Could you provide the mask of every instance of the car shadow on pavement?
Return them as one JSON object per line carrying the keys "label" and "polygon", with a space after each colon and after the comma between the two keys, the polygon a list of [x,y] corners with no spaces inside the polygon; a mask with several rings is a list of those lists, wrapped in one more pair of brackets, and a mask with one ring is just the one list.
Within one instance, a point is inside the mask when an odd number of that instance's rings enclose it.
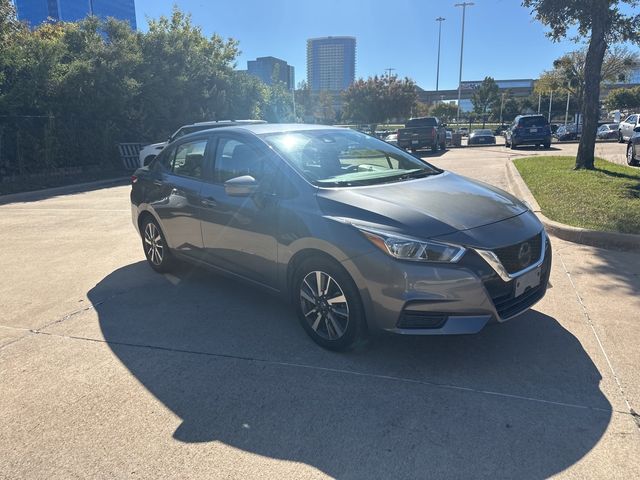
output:
{"label": "car shadow on pavement", "polygon": [[377,336],[347,353],[332,353],[319,348],[307,338],[289,306],[275,296],[197,268],[184,267],[172,275],[156,275],[143,261],[115,270],[87,293],[98,314],[102,334],[116,356],[150,393],[183,420],[179,428],[166,431],[178,441],[192,443],[216,441],[265,457],[303,463],[337,478],[391,478],[440,477],[544,478],[562,471],[581,459],[599,442],[614,412],[599,387],[601,376],[578,340],[551,317],[534,311],[501,325],[490,326],[478,335],[450,337],[415,337]]}

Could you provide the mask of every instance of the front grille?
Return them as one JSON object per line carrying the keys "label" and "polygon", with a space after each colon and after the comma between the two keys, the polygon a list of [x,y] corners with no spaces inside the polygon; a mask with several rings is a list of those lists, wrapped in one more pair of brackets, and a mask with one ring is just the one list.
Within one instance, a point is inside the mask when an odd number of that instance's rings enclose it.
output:
{"label": "front grille", "polygon": [[505,282],[497,275],[482,280],[493,302],[498,314],[503,320],[514,316],[529,308],[544,296],[550,273],[551,261],[551,255],[550,245],[547,243],[545,258],[541,266],[541,282],[537,287],[529,289],[519,296],[515,298],[515,280]]}
{"label": "front grille", "polygon": [[474,272],[480,278],[496,309],[497,313],[501,319],[506,319],[514,316],[524,311],[530,307],[544,296],[550,273],[552,254],[549,242],[547,240],[544,260],[541,266],[541,282],[539,286],[526,291],[521,295],[515,298],[515,280],[505,282],[500,277],[479,255],[471,250],[467,251],[460,264]]}
{"label": "front grille", "polygon": [[542,245],[542,233],[537,235],[523,242],[510,246],[501,248],[494,250],[500,261],[509,274],[513,274],[526,268],[537,262],[540,258]]}

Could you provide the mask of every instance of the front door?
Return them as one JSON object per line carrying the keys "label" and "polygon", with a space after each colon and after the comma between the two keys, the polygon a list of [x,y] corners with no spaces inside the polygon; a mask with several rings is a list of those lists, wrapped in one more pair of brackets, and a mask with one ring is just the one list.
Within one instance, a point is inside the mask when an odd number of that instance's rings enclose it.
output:
{"label": "front door", "polygon": [[[278,198],[275,191],[276,175],[275,160],[271,151],[250,137],[240,134],[216,134],[217,146],[215,150],[212,179],[205,183],[201,191],[201,201],[206,207],[201,210],[202,230],[204,249],[207,260],[213,264],[242,276],[269,286],[275,286],[277,278],[277,234],[279,219]],[[251,195],[242,197],[231,196],[226,193],[224,184],[227,180],[250,174],[258,183],[257,191]]]}

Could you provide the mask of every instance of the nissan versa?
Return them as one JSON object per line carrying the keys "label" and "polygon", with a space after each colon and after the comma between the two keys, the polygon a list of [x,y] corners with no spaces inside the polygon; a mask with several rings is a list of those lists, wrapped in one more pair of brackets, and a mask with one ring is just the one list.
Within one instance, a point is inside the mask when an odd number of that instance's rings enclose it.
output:
{"label": "nissan versa", "polygon": [[355,131],[324,126],[264,124],[221,128],[184,136],[164,149],[150,166],[138,170],[132,178],[132,221],[141,234],[143,250],[151,267],[158,272],[168,271],[177,259],[189,260],[285,294],[292,300],[303,327],[316,343],[330,349],[343,349],[371,330],[417,335],[470,334],[480,331],[488,322],[502,322],[524,312],[545,295],[551,264],[551,246],[541,223],[525,205],[502,190],[437,168],[392,145]]}

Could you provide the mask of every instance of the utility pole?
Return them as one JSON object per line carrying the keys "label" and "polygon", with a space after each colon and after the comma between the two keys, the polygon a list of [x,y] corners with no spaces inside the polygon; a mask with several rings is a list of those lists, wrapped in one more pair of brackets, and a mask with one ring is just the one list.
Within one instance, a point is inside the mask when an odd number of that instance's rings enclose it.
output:
{"label": "utility pole", "polygon": [[501,99],[500,116],[500,125],[504,124],[503,123],[503,114],[504,98],[505,94],[504,91],[501,95]]}
{"label": "utility pole", "polygon": [[548,119],[549,124],[551,120],[551,113],[553,97],[553,90],[551,90],[550,95],[549,106]]}
{"label": "utility pole", "polygon": [[442,22],[446,20],[445,19],[444,17],[440,17],[436,18],[436,20],[439,24],[438,43],[437,66],[436,90],[437,93],[439,90],[439,77],[440,63],[441,41],[441,34]]}
{"label": "utility pole", "polygon": [[538,109],[537,113],[540,114],[541,108],[541,93],[539,93],[539,96]]}
{"label": "utility pole", "polygon": [[567,91],[567,101],[565,115],[565,123],[564,121],[565,127],[565,129],[568,121],[568,117],[570,100],[570,93],[571,92]]}
{"label": "utility pole", "polygon": [[395,71],[397,69],[393,68],[386,68],[385,71],[387,73],[387,77],[391,78],[391,72]]}
{"label": "utility pole", "polygon": [[465,24],[466,8],[468,6],[472,6],[475,4],[472,2],[464,2],[453,5],[456,7],[462,7],[463,11],[462,18],[461,47],[460,56],[459,81],[458,94],[457,117],[459,122],[460,114],[461,88],[462,75],[463,59],[464,37]]}

